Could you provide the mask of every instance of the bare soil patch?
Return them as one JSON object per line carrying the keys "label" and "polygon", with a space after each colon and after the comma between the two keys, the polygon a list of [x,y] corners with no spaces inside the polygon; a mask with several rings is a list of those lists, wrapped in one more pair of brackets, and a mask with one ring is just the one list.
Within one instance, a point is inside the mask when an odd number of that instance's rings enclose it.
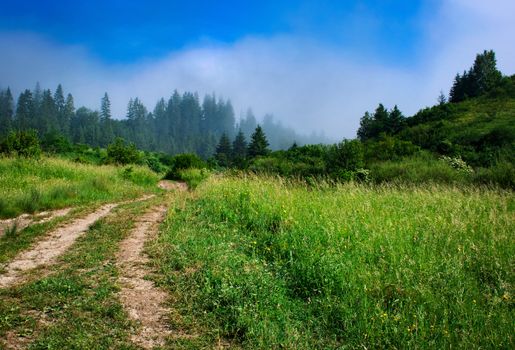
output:
{"label": "bare soil patch", "polygon": [[158,187],[165,190],[187,190],[188,188],[187,184],[183,182],[172,181],[168,180],[162,180],[158,183]]}

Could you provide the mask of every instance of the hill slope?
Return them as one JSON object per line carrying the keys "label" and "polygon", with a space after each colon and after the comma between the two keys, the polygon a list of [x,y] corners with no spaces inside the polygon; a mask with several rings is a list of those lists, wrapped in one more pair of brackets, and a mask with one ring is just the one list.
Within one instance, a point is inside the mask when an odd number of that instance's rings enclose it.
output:
{"label": "hill slope", "polygon": [[411,142],[423,148],[447,155],[460,156],[472,165],[479,166],[489,166],[500,160],[514,162],[513,150],[515,146],[515,75],[504,79],[503,83],[500,87],[486,95],[456,103],[445,103],[421,110],[412,117],[406,119],[406,127],[398,133],[398,137]]}

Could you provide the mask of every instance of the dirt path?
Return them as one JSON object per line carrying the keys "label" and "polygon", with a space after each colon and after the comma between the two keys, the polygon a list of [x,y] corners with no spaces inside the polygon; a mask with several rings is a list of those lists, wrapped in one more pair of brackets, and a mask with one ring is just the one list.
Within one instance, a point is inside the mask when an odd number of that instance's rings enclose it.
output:
{"label": "dirt path", "polygon": [[55,218],[64,216],[68,214],[71,210],[71,208],[66,208],[50,211],[46,211],[38,213],[33,215],[27,214],[23,214],[15,218],[4,220],[0,220],[0,237],[7,231],[15,227],[17,231],[21,230],[33,224],[38,223],[44,223],[52,220]]}
{"label": "dirt path", "polygon": [[164,190],[179,190],[183,191],[188,189],[188,187],[186,183],[182,182],[178,182],[167,180],[162,180],[158,183],[158,187]]}
{"label": "dirt path", "polygon": [[56,258],[67,250],[75,241],[79,237],[88,230],[89,226],[106,215],[119,204],[108,204],[101,207],[92,213],[82,218],[77,219],[53,231],[29,250],[19,253],[5,268],[5,273],[0,276],[0,288],[6,288],[18,283],[23,280],[23,273],[29,270],[40,266],[46,264],[52,263]]}
{"label": "dirt path", "polygon": [[164,345],[165,337],[170,334],[170,330],[166,327],[166,316],[170,312],[164,305],[168,294],[154,286],[153,282],[144,278],[149,272],[146,266],[148,258],[143,252],[145,240],[156,236],[159,223],[164,219],[167,210],[166,206],[158,206],[147,211],[136,223],[135,227],[127,238],[121,243],[119,253],[117,257],[117,264],[120,270],[120,282],[121,286],[120,299],[131,318],[140,324],[139,331],[130,338],[134,343],[146,349]]}

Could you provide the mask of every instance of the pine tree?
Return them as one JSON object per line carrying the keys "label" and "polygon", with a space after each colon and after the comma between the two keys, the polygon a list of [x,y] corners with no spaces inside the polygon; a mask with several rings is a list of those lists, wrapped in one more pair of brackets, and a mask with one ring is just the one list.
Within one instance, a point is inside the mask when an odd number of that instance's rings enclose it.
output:
{"label": "pine tree", "polygon": [[168,137],[169,129],[170,129],[169,120],[167,117],[166,102],[162,97],[156,104],[153,113],[154,118],[153,133],[155,135],[157,148],[162,150],[167,148],[167,144],[169,143]]}
{"label": "pine tree", "polygon": [[232,150],[230,141],[226,133],[223,133],[218,144],[216,148],[215,157],[215,158],[218,162],[219,165],[222,166],[226,167],[230,165],[231,161]]}
{"label": "pine tree", "polygon": [[405,122],[405,118],[400,110],[399,110],[397,105],[395,105],[393,109],[394,110],[391,110],[388,116],[388,120],[386,124],[385,131],[386,133],[391,134],[395,134],[402,130],[404,126]]}
{"label": "pine tree", "polygon": [[496,60],[494,51],[485,51],[481,54],[477,55],[473,65],[468,72],[466,70],[461,76],[457,74],[453,83],[449,96],[449,101],[454,103],[462,101],[468,98],[476,97],[484,94],[490,91],[500,84],[502,77],[502,73],[496,68]]}
{"label": "pine tree", "polygon": [[247,142],[244,134],[241,129],[240,129],[235,138],[233,142],[233,156],[236,160],[236,158],[245,159],[247,152]]}
{"label": "pine tree", "polygon": [[4,136],[8,134],[8,132],[12,129],[13,125],[14,103],[13,98],[11,92],[9,88],[4,91],[0,91],[0,140]]}
{"label": "pine tree", "polygon": [[101,100],[100,121],[100,131],[101,135],[100,140],[100,146],[107,146],[114,138],[114,134],[112,122],[111,117],[111,104],[107,92],[106,92]]}
{"label": "pine tree", "polygon": [[54,94],[54,99],[57,110],[59,113],[63,111],[65,106],[65,102],[63,90],[61,84],[59,84]]}
{"label": "pine tree", "polygon": [[446,97],[442,90],[441,90],[439,95],[437,99],[438,104],[440,105],[444,105],[447,101]]}
{"label": "pine tree", "polygon": [[372,137],[371,132],[371,128],[373,123],[373,119],[368,110],[360,120],[360,126],[358,130],[357,129],[357,134],[358,138],[362,141],[366,141]]}
{"label": "pine tree", "polygon": [[232,151],[232,156],[233,162],[237,167],[242,168],[244,167],[247,153],[247,142],[245,138],[245,136],[241,129],[240,129],[235,138],[233,142]]}
{"label": "pine tree", "polygon": [[19,95],[16,111],[15,120],[15,125],[17,129],[22,130],[27,130],[35,127],[33,119],[34,113],[34,103],[31,91],[27,89]]}
{"label": "pine tree", "polygon": [[247,153],[250,158],[254,158],[258,156],[264,156],[270,153],[270,151],[268,148],[269,144],[266,138],[266,136],[260,125],[258,125],[255,130],[251,137],[251,141],[248,147]]}
{"label": "pine tree", "polygon": [[55,102],[49,89],[43,91],[42,98],[39,111],[37,118],[39,122],[37,123],[39,132],[41,136],[50,133],[56,133],[59,129],[59,124],[57,118],[57,110]]}
{"label": "pine tree", "polygon": [[54,100],[57,113],[58,126],[60,131],[63,135],[69,135],[70,122],[65,113],[66,101],[65,101],[63,89],[61,84],[59,84],[54,94]]}
{"label": "pine tree", "polygon": [[502,73],[497,69],[496,64],[495,52],[491,50],[489,51],[485,50],[482,54],[477,55],[473,66],[470,73],[474,82],[474,96],[478,96],[488,92],[497,86],[498,86],[502,78]]}
{"label": "pine tree", "polygon": [[108,94],[106,92],[101,100],[101,107],[100,118],[105,121],[111,119],[111,105]]}

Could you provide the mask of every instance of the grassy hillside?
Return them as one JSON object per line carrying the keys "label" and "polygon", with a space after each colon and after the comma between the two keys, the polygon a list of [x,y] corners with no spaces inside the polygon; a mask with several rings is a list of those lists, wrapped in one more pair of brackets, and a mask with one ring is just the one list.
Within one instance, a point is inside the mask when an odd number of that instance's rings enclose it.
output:
{"label": "grassy hillside", "polygon": [[494,91],[487,95],[457,103],[447,103],[424,109],[412,117],[407,119],[407,127],[399,133],[399,137],[422,147],[442,154],[453,155],[459,155],[469,163],[476,166],[491,166],[500,160],[504,161],[515,162],[515,156],[513,152],[515,148],[515,92],[515,77],[506,78],[505,89]]}
{"label": "grassy hillside", "polygon": [[144,192],[155,190],[155,185],[159,177],[147,168],[135,166],[125,168],[113,166],[99,166],[80,164],[67,160],[45,157],[39,160],[22,158],[0,158],[0,218],[14,217],[22,213],[31,213],[43,210],[99,202],[113,201],[137,197]]}
{"label": "grassy hillside", "polygon": [[174,346],[180,348],[208,347],[221,338],[250,349],[289,348],[302,349],[347,347],[354,348],[450,348],[509,348],[515,345],[513,334],[515,276],[513,266],[515,244],[513,235],[515,203],[511,192],[429,185],[414,187],[371,187],[352,184],[311,187],[282,180],[255,177],[235,178],[213,177],[198,187],[196,193],[177,198],[159,241],[152,246],[152,255],[161,271],[159,281],[169,289],[179,315],[172,319],[173,328],[199,334],[201,328],[203,336],[175,339]]}

